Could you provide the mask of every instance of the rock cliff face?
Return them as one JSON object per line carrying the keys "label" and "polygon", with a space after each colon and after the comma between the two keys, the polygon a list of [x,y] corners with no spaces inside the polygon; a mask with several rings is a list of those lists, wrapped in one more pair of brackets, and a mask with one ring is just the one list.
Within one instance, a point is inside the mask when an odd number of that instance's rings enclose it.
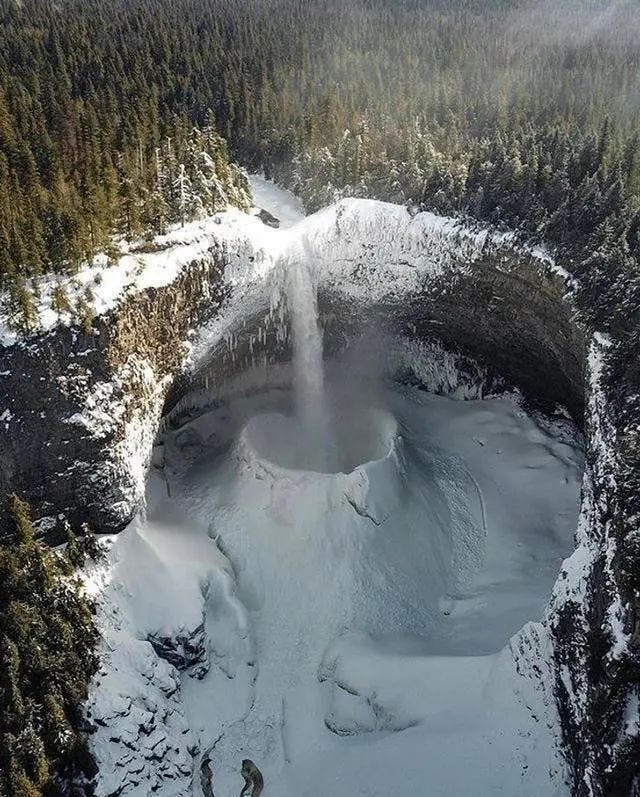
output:
{"label": "rock cliff face", "polygon": [[[288,356],[288,337],[281,311],[270,313],[282,274],[282,262],[309,258],[315,265],[329,336],[338,340],[365,319],[383,318],[386,326],[418,339],[433,338],[485,365],[493,378],[501,377],[547,407],[562,403],[580,422],[582,410],[583,339],[579,327],[572,321],[570,304],[563,302],[564,282],[531,256],[517,256],[482,233],[468,232],[453,224],[445,228],[427,213],[413,220],[402,207],[362,201],[338,205],[332,214],[322,213],[298,239],[292,239],[284,256],[273,253],[258,220],[250,219],[243,239],[229,244],[221,227],[220,240],[212,239],[209,251],[186,266],[170,284],[133,293],[96,320],[90,333],[63,326],[0,350],[0,489],[20,491],[33,505],[43,531],[55,531],[63,514],[73,524],[85,522],[99,532],[118,531],[128,523],[144,495],[144,480],[153,439],[162,413],[199,385],[217,381],[266,357]],[[385,228],[371,223],[370,214],[379,205],[390,218]],[[193,348],[192,364],[185,366],[186,355]]]}
{"label": "rock cliff face", "polygon": [[639,558],[637,517],[634,513],[635,500],[622,487],[640,467],[634,435],[620,434],[622,428],[618,391],[612,383],[609,341],[596,336],[589,350],[588,404],[585,414],[586,444],[586,469],[583,481],[581,514],[576,535],[576,550],[565,562],[556,583],[547,621],[554,637],[555,693],[563,730],[564,750],[571,770],[575,795],[636,795],[640,786],[640,659],[639,594],[631,573],[638,573]]}
{"label": "rock cliff face", "polygon": [[[607,343],[581,329],[567,294],[567,279],[542,258],[516,249],[506,237],[472,230],[425,213],[412,217],[403,207],[350,199],[311,217],[285,236],[251,219],[230,237],[222,223],[207,252],[185,266],[169,284],[129,295],[96,321],[90,333],[63,326],[0,350],[0,490],[21,492],[33,505],[43,530],[54,538],[63,514],[73,523],[88,522],[95,531],[114,532],[124,528],[141,504],[153,439],[163,416],[185,396],[253,365],[289,355],[286,311],[279,291],[287,265],[303,260],[314,265],[329,345],[339,346],[363,320],[417,340],[435,340],[482,372],[488,385],[500,381],[519,388],[530,401],[550,411],[562,405],[580,425],[586,418],[587,462],[576,551],[561,571],[546,622],[553,636],[557,700],[575,794],[632,794],[640,788],[637,648],[638,628],[633,602],[638,600],[619,580],[622,553],[627,567],[635,549],[628,544],[629,523],[617,489],[621,465],[616,412],[606,388]],[[629,450],[623,464],[630,467]]]}
{"label": "rock cliff face", "polygon": [[208,256],[193,263],[168,287],[147,289],[123,301],[118,308],[98,318],[90,332],[64,326],[0,350],[1,417],[0,430],[0,490],[20,492],[33,504],[42,531],[55,532],[63,515],[74,525],[85,522],[98,531],[118,531],[128,523],[143,494],[148,456],[166,392],[184,360],[190,330],[213,316],[223,300],[220,257],[214,247]]}

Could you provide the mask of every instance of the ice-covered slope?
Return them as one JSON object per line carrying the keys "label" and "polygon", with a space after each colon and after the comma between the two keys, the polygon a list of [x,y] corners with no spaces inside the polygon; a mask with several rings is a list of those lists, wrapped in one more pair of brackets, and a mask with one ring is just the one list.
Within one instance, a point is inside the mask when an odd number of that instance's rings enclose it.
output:
{"label": "ice-covered slope", "polygon": [[279,222],[279,229],[285,229],[295,225],[304,218],[305,214],[301,201],[290,192],[274,183],[257,174],[251,174],[249,178],[254,204],[259,208],[265,210],[274,216]]}
{"label": "ice-covered slope", "polygon": [[[199,794],[199,761],[210,754],[215,794],[240,793],[240,761],[249,756],[265,774],[267,796],[396,795],[457,793],[547,795],[566,793],[555,743],[548,638],[542,626],[526,622],[541,616],[563,556],[569,552],[576,518],[581,455],[567,423],[537,425],[509,397],[461,402],[408,389],[367,390],[353,405],[339,395],[353,372],[353,364],[332,374],[329,385],[344,418],[343,444],[353,453],[346,472],[322,473],[305,469],[304,454],[285,448],[273,414],[287,411],[290,398],[285,390],[254,392],[200,413],[185,425],[166,432],[151,479],[147,520],[141,519],[113,541],[107,585],[95,577],[109,657],[89,710],[97,728],[92,743],[102,766],[99,795],[118,785],[126,794],[147,794],[151,783],[162,794]],[[157,658],[151,647],[133,665],[123,633],[138,639],[188,640],[198,653],[179,679],[181,687],[162,703],[146,679]],[[139,732],[139,711],[151,713],[152,733]],[[191,775],[183,772],[185,752],[198,745]],[[154,747],[162,736],[162,770],[154,764]],[[135,665],[144,672],[132,690]],[[362,438],[357,426],[376,432]],[[126,746],[132,735],[137,755]]]}

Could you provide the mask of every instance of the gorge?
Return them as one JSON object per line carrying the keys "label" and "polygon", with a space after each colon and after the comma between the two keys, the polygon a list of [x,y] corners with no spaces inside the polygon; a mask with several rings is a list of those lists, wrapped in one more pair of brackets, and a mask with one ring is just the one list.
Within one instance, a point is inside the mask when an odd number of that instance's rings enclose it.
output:
{"label": "gorge", "polygon": [[[369,794],[410,794],[426,781],[447,795],[479,785],[482,793],[569,794],[572,762],[559,740],[584,709],[585,654],[563,615],[583,603],[596,512],[588,488],[596,473],[587,466],[579,525],[585,347],[591,384],[586,449],[608,444],[598,382],[606,341],[584,342],[585,332],[574,320],[566,282],[541,253],[519,250],[507,236],[380,202],[347,200],[302,221],[293,199],[255,177],[255,201],[289,222],[276,231],[235,210],[181,232],[182,239],[140,259],[140,282],[106,306],[93,341],[63,326],[5,352],[4,379],[15,379],[20,391],[3,413],[4,428],[28,473],[38,467],[53,474],[33,503],[45,509],[40,527],[55,537],[55,512],[93,514],[94,529],[121,534],[111,538],[108,561],[87,573],[87,586],[98,602],[104,653],[87,708],[100,794],[199,794],[202,762],[210,759],[215,794],[239,792],[241,759],[252,758],[265,776],[265,794],[325,794],[364,786]],[[35,374],[44,350],[61,368],[36,392],[17,378],[16,363]],[[36,419],[29,427],[30,445],[19,447],[26,416],[53,415],[43,420],[51,445],[38,444]],[[626,642],[615,605],[607,614],[618,648]],[[156,285],[158,258],[179,264]],[[3,477],[14,484],[21,473],[5,458]],[[68,475],[76,472],[83,491],[69,490]],[[580,752],[587,768],[590,738],[585,734]],[[578,523],[578,550],[570,556]]]}
{"label": "gorge", "polygon": [[607,797],[640,797],[640,42],[637,0],[0,0],[0,797]]}

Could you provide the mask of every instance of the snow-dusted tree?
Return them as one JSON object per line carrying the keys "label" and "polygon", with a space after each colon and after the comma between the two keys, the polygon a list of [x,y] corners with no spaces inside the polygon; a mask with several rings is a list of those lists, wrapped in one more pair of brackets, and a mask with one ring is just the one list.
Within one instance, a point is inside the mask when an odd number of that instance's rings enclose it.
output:
{"label": "snow-dusted tree", "polygon": [[169,215],[169,199],[167,169],[160,147],[156,147],[154,153],[154,176],[153,185],[148,194],[144,216],[146,225],[150,233],[165,234],[166,226]]}
{"label": "snow-dusted tree", "polygon": [[336,167],[335,158],[327,146],[305,153],[295,159],[294,166],[293,189],[302,199],[306,209],[313,212],[334,200],[336,191],[336,180],[335,175]]}
{"label": "snow-dusted tree", "polygon": [[199,201],[193,192],[193,187],[184,163],[178,165],[177,175],[174,184],[174,197],[173,208],[175,217],[183,227],[187,220],[192,217],[192,212]]}
{"label": "snow-dusted tree", "polygon": [[247,208],[250,204],[248,181],[243,171],[229,162],[226,144],[210,123],[202,130],[193,128],[186,143],[184,152],[183,167],[179,167],[175,187],[176,201],[182,209],[180,218],[190,219],[224,210],[230,205]]}
{"label": "snow-dusted tree", "polygon": [[64,287],[61,282],[57,282],[53,288],[52,297],[52,308],[57,315],[59,320],[64,313],[69,313],[71,310],[71,305]]}
{"label": "snow-dusted tree", "polygon": [[187,147],[187,168],[189,172],[193,194],[199,198],[201,212],[215,212],[215,166],[212,159],[204,149],[213,135],[208,129],[205,137],[205,132],[194,128],[191,133]]}

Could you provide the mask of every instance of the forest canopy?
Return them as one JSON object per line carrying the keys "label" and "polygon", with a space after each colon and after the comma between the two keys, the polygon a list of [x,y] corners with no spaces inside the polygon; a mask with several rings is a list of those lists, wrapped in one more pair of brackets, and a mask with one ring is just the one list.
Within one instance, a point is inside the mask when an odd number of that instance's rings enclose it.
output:
{"label": "forest canopy", "polygon": [[[637,273],[640,254],[639,191],[640,21],[636,3],[605,0],[245,0],[0,0],[0,279],[24,317],[28,302],[23,279],[51,271],[71,271],[118,235],[130,238],[231,204],[246,204],[246,185],[229,164],[225,137],[233,158],[294,188],[312,210],[344,194],[367,195],[503,224],[555,247],[582,279],[587,298],[583,306],[597,323],[617,324],[638,305]],[[623,308],[611,320],[591,299],[604,295]],[[197,181],[194,164],[208,158],[214,180]],[[187,203],[179,175],[190,179]],[[224,190],[211,196],[214,181]],[[198,199],[208,189],[209,201]]]}
{"label": "forest canopy", "polygon": [[86,743],[82,705],[87,696],[89,682],[98,665],[96,650],[98,634],[93,621],[93,608],[73,573],[88,556],[99,557],[103,553],[87,528],[77,537],[68,528],[68,544],[64,553],[52,552],[36,541],[28,505],[14,494],[10,499],[13,537],[0,545],[0,793],[5,797],[43,797],[68,793],[60,784],[81,783],[93,775],[94,765]]}

